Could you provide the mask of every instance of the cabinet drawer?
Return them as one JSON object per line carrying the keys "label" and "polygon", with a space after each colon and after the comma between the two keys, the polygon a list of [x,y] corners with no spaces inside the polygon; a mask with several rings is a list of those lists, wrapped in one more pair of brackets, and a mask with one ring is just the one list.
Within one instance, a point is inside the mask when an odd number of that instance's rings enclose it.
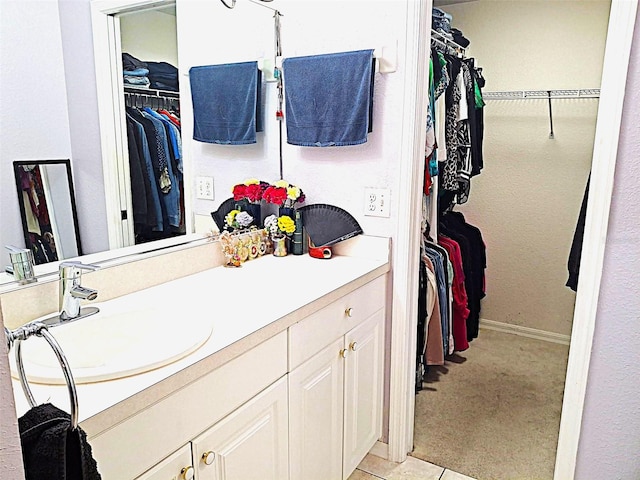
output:
{"label": "cabinet drawer", "polygon": [[359,324],[380,309],[384,307],[386,299],[386,275],[383,275],[352,292],[290,327],[289,331],[289,371],[291,371],[323,348]]}
{"label": "cabinet drawer", "polygon": [[89,440],[100,471],[105,480],[125,480],[135,478],[231,412],[286,374],[287,332],[282,332],[238,357],[106,431]]}

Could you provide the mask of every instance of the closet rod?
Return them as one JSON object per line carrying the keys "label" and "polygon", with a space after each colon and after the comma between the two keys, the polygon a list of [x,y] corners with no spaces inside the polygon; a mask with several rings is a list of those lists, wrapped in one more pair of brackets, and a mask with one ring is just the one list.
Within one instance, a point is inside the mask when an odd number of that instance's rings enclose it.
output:
{"label": "closet rod", "polygon": [[436,42],[446,47],[451,47],[459,53],[464,55],[466,52],[466,48],[461,46],[451,39],[447,37],[441,33],[431,28],[431,39]]}
{"label": "closet rod", "polygon": [[134,87],[124,86],[124,94],[132,94],[141,95],[149,97],[165,98],[172,99],[179,99],[179,92],[166,90],[146,89]]}
{"label": "closet rod", "polygon": [[564,99],[587,98],[599,98],[600,94],[600,89],[575,89],[571,90],[565,89],[563,90],[529,90],[507,91],[482,92],[482,96],[484,100],[495,100],[550,99]]}

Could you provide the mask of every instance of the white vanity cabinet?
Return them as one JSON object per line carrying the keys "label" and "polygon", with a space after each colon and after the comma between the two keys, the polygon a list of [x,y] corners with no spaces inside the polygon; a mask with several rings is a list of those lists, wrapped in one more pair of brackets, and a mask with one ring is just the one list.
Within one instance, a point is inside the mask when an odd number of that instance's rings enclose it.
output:
{"label": "white vanity cabinet", "polygon": [[386,287],[386,275],[382,274],[344,295],[321,299],[324,308],[311,308],[312,314],[298,313],[297,318],[282,326],[268,325],[273,331],[256,331],[252,348],[226,361],[221,359],[207,371],[205,366],[209,359],[204,359],[198,368],[206,373],[193,378],[180,388],[165,387],[167,394],[158,400],[148,401],[144,391],[129,400],[140,407],[115,424],[105,423],[99,431],[87,429],[99,470],[104,480],[254,480],[343,480],[349,476],[382,434],[384,342]]}
{"label": "white vanity cabinet", "polygon": [[190,455],[186,464],[177,463],[178,470],[164,469],[176,451],[191,447],[190,443],[209,428],[215,429],[219,425],[242,431],[242,412],[255,402],[259,402],[262,395],[276,385],[283,384],[287,371],[287,332],[281,332],[253,348],[155,403],[146,406],[141,398],[140,403],[143,408],[122,422],[89,438],[103,480],[125,480],[129,479],[158,480],[182,480],[181,469],[189,465],[197,466],[196,461],[192,464]]}
{"label": "white vanity cabinet", "polygon": [[385,276],[378,278],[289,328],[289,413],[290,469],[292,480],[343,480],[349,476],[382,434],[384,342],[384,330]]}
{"label": "white vanity cabinet", "polygon": [[197,480],[248,480],[252,479],[271,480],[289,479],[288,437],[287,378],[283,378],[198,437],[192,442],[193,458]]}

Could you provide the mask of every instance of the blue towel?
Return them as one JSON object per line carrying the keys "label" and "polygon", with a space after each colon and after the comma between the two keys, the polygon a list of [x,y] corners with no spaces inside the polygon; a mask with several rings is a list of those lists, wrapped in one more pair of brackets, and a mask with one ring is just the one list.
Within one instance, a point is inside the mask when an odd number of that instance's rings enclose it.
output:
{"label": "blue towel", "polygon": [[354,145],[365,143],[369,131],[373,89],[373,49],[302,57],[288,58],[283,61],[283,76],[285,84],[285,99],[287,134],[287,143],[295,145],[320,147]]}
{"label": "blue towel", "polygon": [[189,72],[194,116],[194,140],[210,143],[237,145],[256,143],[256,132],[261,130],[260,114],[261,110],[261,87],[260,74],[256,61],[249,62],[192,67]]}

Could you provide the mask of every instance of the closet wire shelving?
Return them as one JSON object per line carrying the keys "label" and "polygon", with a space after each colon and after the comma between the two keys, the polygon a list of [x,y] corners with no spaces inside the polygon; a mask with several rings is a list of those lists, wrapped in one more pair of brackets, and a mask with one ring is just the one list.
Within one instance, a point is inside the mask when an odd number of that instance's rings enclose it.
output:
{"label": "closet wire shelving", "polygon": [[540,99],[548,101],[549,118],[550,128],[549,139],[554,139],[555,135],[553,129],[553,121],[552,100],[561,99],[599,99],[600,95],[600,89],[570,89],[548,90],[531,90],[505,91],[483,92],[482,96],[484,100],[533,100]]}
{"label": "closet wire shelving", "polygon": [[483,92],[482,96],[484,100],[511,100],[534,99],[565,99],[588,98],[599,98],[600,94],[600,89],[561,89],[559,90],[529,90],[503,91]]}

